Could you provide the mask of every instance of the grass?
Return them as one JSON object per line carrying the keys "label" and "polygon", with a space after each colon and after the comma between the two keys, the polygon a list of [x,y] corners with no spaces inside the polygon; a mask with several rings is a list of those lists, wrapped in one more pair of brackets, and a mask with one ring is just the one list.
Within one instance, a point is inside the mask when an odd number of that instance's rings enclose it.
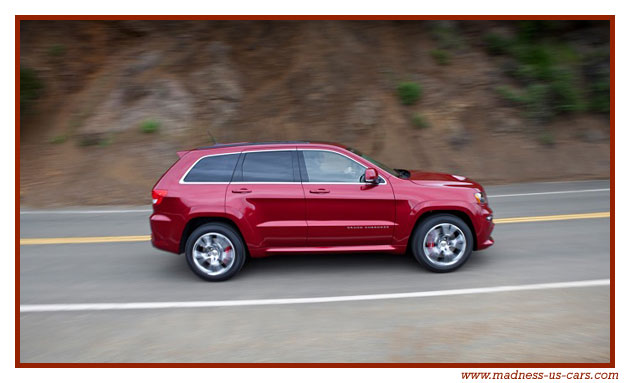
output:
{"label": "grass", "polygon": [[426,118],[421,114],[419,113],[415,113],[412,117],[412,122],[415,128],[420,129],[425,129],[429,127],[430,127],[430,125]]}
{"label": "grass", "polygon": [[422,94],[422,87],[418,84],[414,82],[400,82],[397,87],[397,93],[400,100],[403,105],[411,105],[417,102],[420,98]]}
{"label": "grass", "polygon": [[140,124],[140,129],[143,133],[148,134],[154,133],[158,131],[161,125],[158,121],[154,120],[146,120]]}
{"label": "grass", "polygon": [[434,49],[430,52],[433,58],[438,64],[443,66],[446,65],[450,64],[450,58],[451,60],[450,54],[446,51],[439,49]]}

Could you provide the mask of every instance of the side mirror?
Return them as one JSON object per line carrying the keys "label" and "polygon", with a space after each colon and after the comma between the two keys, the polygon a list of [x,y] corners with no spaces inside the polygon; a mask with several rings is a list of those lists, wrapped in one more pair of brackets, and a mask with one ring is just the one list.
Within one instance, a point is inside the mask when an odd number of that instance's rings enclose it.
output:
{"label": "side mirror", "polygon": [[365,183],[378,184],[379,182],[379,176],[377,170],[373,168],[367,168],[365,171],[364,177]]}

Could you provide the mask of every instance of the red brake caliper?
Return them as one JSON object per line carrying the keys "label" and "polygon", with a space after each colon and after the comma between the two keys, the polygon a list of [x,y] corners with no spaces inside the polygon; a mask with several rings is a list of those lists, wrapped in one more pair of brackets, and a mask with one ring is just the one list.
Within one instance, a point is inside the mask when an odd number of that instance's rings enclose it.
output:
{"label": "red brake caliper", "polygon": [[225,254],[226,252],[226,257],[223,259],[222,260],[224,264],[224,266],[227,266],[232,256],[233,255],[228,253],[232,251],[232,247],[230,246],[226,247],[224,250]]}

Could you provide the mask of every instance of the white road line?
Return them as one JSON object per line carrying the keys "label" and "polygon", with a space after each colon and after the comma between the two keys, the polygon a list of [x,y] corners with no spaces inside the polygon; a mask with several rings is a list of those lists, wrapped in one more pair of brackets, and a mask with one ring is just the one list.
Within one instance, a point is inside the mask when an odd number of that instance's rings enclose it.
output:
{"label": "white road line", "polygon": [[20,313],[39,312],[86,311],[129,310],[140,309],[202,308],[217,307],[276,305],[320,303],[378,300],[412,298],[419,298],[462,295],[551,289],[560,289],[610,285],[610,279],[592,280],[506,286],[431,291],[400,293],[323,297],[301,298],[267,299],[243,300],[209,301],[165,302],[102,303],[72,304],[26,304],[20,306]]}
{"label": "white road line", "polygon": [[593,189],[579,190],[561,191],[545,192],[523,193],[514,194],[492,195],[488,195],[489,198],[516,197],[519,196],[547,195],[559,194],[582,193],[599,192],[610,191],[610,188],[604,188],[600,189]]}

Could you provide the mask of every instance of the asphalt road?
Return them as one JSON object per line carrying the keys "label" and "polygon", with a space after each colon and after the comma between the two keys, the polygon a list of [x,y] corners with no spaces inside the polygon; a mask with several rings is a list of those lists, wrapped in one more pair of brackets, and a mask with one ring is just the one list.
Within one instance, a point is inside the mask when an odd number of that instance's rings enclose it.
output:
{"label": "asphalt road", "polygon": [[[22,362],[609,362],[610,341],[609,285],[564,288],[457,294],[396,299],[358,300],[335,302],[189,308],[144,309],[20,312],[20,357]],[[493,235],[497,243],[492,248],[474,253],[466,266],[451,274],[433,274],[420,267],[412,257],[380,254],[331,255],[285,255],[251,260],[235,278],[223,283],[202,282],[189,271],[183,257],[156,250],[147,242],[101,243],[20,246],[20,304],[24,306],[54,304],[183,302],[305,298],[387,294],[602,280],[610,279],[610,220],[606,218],[497,224]],[[583,181],[577,182],[526,184],[486,187],[496,218],[522,217],[610,212],[609,181]],[[120,207],[116,208],[76,208],[59,211],[36,211],[22,208],[20,238],[148,235],[148,207]]]}

